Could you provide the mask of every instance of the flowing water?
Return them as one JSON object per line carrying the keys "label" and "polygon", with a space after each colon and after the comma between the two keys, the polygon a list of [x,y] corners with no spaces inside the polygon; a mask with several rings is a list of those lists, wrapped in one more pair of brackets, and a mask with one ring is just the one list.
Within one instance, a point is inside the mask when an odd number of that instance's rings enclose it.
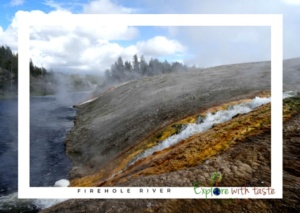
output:
{"label": "flowing water", "polygon": [[[76,114],[76,110],[72,106],[86,99],[90,93],[85,92],[83,93],[72,93],[62,98],[57,96],[31,97],[30,100],[30,186],[53,186],[56,181],[60,179],[67,179],[68,173],[72,166],[71,161],[65,154],[65,149],[64,140],[68,131],[73,127],[73,120]],[[18,103],[17,99],[9,99],[7,100],[0,100],[0,192],[0,212],[35,212],[40,208],[46,208],[59,200],[17,200],[17,193],[18,169],[18,136]]]}
{"label": "flowing water", "polygon": [[[203,132],[213,127],[213,125],[221,123],[228,121],[238,114],[245,114],[250,112],[254,109],[260,106],[271,102],[271,97],[264,98],[256,97],[250,101],[235,105],[231,106],[227,109],[218,111],[215,113],[208,113],[205,117],[200,119],[203,120],[199,123],[192,123],[185,125],[183,129],[177,134],[175,134],[167,138],[156,145],[144,151],[140,154],[135,157],[129,164],[130,166],[140,159],[144,158],[153,154],[154,152],[162,150],[171,146],[185,139],[186,139],[195,134]],[[283,93],[283,98],[286,98],[294,96],[296,94],[292,91],[288,91]]]}

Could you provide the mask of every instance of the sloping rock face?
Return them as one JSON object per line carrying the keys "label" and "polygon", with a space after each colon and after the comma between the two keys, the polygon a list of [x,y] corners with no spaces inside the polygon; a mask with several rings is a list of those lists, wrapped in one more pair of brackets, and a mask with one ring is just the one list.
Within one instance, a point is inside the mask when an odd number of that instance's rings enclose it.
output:
{"label": "sloping rock face", "polygon": [[[282,200],[253,200],[249,199],[243,200],[199,200],[195,199],[191,200],[154,200],[153,199],[145,200],[70,200],[50,208],[43,211],[44,213],[63,212],[168,212],[271,212],[297,212],[300,208],[300,198],[298,192],[300,188],[300,164],[300,99],[296,98],[297,103],[289,114],[290,116],[285,117],[284,129],[283,152],[283,181],[284,183]],[[250,137],[243,141],[238,143],[226,151],[215,156],[204,162],[192,167],[162,174],[139,177],[134,178],[117,185],[124,186],[164,186],[168,185],[185,186],[190,186],[196,182],[200,182],[204,185],[210,185],[210,175],[216,171],[220,171],[224,175],[218,186],[270,186],[270,130],[266,132]]]}
{"label": "sloping rock face", "polygon": [[78,106],[78,113],[74,127],[70,132],[66,140],[67,152],[73,161],[74,165],[73,169],[70,174],[71,179],[77,178],[96,172],[121,153],[131,148],[155,132],[169,124],[207,108],[227,102],[255,96],[255,95],[264,90],[270,90],[270,62],[262,62],[260,63],[252,63],[224,66],[191,72],[156,76],[142,79],[137,81],[133,81],[108,91],[99,96],[96,100],[89,103]]}
{"label": "sloping rock face", "polygon": [[[196,182],[200,182],[204,187],[211,184],[211,175],[216,171],[222,173],[223,177],[218,186],[270,186],[270,163],[270,104],[261,107],[248,114],[235,117],[232,121],[217,125],[208,131],[194,136],[180,143],[174,147],[155,153],[153,157],[136,162],[132,167],[110,179],[103,181],[110,173],[104,173],[108,169],[115,169],[114,165],[122,164],[122,159],[138,147],[147,147],[142,144],[153,136],[162,131],[159,137],[165,137],[163,129],[167,128],[169,132],[175,132],[169,126],[192,115],[198,114],[210,108],[221,104],[253,97],[261,92],[270,90],[270,63],[262,62],[216,67],[196,72],[157,76],[127,83],[104,93],[99,98],[92,102],[78,106],[78,114],[75,126],[68,136],[67,143],[68,152],[75,163],[71,175],[73,185],[80,186],[88,185],[125,186],[191,186]],[[300,180],[300,97],[287,99],[284,105],[283,176],[284,192],[282,200],[178,200],[69,200],[43,211],[47,213],[52,212],[297,212],[300,208],[300,198],[298,194]],[[295,90],[299,89],[300,67],[300,59],[284,61],[284,89]],[[233,131],[238,134],[229,137],[225,130]],[[216,138],[215,142],[204,140],[209,137]],[[201,155],[193,155],[194,151],[198,151]],[[109,161],[113,167],[106,166]],[[197,142],[204,141],[204,145]]]}

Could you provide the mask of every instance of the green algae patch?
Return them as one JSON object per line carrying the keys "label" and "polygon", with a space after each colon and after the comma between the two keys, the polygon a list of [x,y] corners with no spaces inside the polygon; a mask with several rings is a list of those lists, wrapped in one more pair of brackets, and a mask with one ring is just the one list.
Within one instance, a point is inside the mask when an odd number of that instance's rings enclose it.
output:
{"label": "green algae patch", "polygon": [[292,98],[288,98],[284,100],[283,101],[283,118],[286,119],[290,118],[291,117],[296,113],[299,111],[300,105],[300,97],[290,97]]}

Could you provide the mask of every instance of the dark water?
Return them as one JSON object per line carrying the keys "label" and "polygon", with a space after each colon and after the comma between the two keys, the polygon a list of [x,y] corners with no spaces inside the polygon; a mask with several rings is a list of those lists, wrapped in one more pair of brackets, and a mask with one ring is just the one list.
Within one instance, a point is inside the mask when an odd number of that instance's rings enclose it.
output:
{"label": "dark water", "polygon": [[[63,97],[50,96],[42,97],[32,97],[30,100],[30,186],[53,186],[55,182],[60,179],[68,179],[68,173],[72,165],[70,160],[65,153],[65,149],[64,140],[68,131],[72,128],[74,116],[76,115],[76,110],[71,106],[86,99],[90,93],[73,93]],[[17,136],[18,132],[18,118],[17,114],[18,107],[18,103],[17,99],[11,99],[9,100],[0,100],[0,213],[1,211],[1,202],[4,203],[4,197],[12,197],[16,198],[18,175],[18,168],[17,164],[18,156],[18,140]]]}
{"label": "dark water", "polygon": [[60,179],[67,179],[67,174],[71,167],[70,159],[66,158],[65,151],[64,140],[67,133],[73,126],[73,121],[76,111],[69,105],[63,105],[56,101],[55,97],[33,97],[30,101],[31,106],[30,107],[30,186],[53,186],[55,182]]}
{"label": "dark water", "polygon": [[18,120],[17,113],[18,107],[17,103],[18,103],[17,99],[11,99],[9,100],[0,100],[0,196],[5,195],[12,192],[17,191],[17,175],[18,177],[17,168],[17,158],[18,154],[17,149],[17,136],[18,128],[17,124]]}

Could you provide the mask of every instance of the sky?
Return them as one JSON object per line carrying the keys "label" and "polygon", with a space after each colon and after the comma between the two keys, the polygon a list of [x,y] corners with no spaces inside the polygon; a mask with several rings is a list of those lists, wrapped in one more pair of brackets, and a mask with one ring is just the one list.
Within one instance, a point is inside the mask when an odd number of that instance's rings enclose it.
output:
{"label": "sky", "polygon": [[[90,27],[86,26],[54,27],[34,27],[30,29],[30,52],[33,63],[53,71],[82,73],[95,72],[102,73],[112,65],[120,55],[125,60],[132,60],[133,54],[144,55],[145,59],[157,58],[162,61],[167,60],[171,62],[177,61],[191,66],[208,67],[228,64],[270,60],[271,55],[270,44],[270,27],[146,27],[126,26],[120,27],[108,26],[98,26],[95,20],[95,25]],[[8,0],[0,5],[0,45],[8,45],[13,51],[17,52],[17,24],[19,15],[24,12],[29,13],[37,19],[44,16],[64,17],[73,14],[201,14],[283,14],[284,33],[283,35],[284,59],[300,57],[300,44],[298,40],[300,36],[300,0],[253,0],[249,1],[235,0],[133,0],[75,0],[71,1],[63,0]]]}

